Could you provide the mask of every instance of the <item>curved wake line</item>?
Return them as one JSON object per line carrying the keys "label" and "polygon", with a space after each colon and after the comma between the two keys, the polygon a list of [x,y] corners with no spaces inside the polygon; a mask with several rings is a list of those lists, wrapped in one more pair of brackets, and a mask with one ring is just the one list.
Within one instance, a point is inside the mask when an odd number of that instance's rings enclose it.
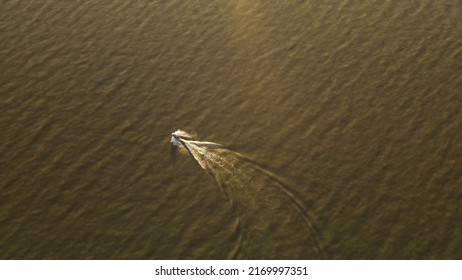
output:
{"label": "curved wake line", "polygon": [[[234,258],[242,257],[247,258],[267,258],[275,252],[267,251],[272,247],[281,258],[297,258],[307,255],[311,258],[313,254],[320,258],[325,258],[316,236],[316,232],[302,204],[295,196],[275,175],[244,155],[230,150],[217,143],[197,141],[184,131],[176,131],[172,136],[171,144],[187,150],[197,163],[213,177],[230,202],[237,220],[237,230],[239,231],[238,246],[232,256]],[[308,234],[303,234],[303,227]],[[310,253],[313,248],[314,252]]]}
{"label": "curved wake line", "polygon": [[305,213],[307,212],[305,208],[302,204],[288,188],[273,173],[263,168],[260,164],[249,158],[237,152],[229,150],[231,152],[235,153],[235,155],[244,160],[252,164],[268,177],[269,177],[277,183],[277,185],[291,201],[294,205],[302,218],[303,218],[306,225],[311,234],[315,245],[319,254],[324,258],[324,254],[319,244],[319,242],[316,238],[317,234],[315,229],[312,224],[309,218]]}

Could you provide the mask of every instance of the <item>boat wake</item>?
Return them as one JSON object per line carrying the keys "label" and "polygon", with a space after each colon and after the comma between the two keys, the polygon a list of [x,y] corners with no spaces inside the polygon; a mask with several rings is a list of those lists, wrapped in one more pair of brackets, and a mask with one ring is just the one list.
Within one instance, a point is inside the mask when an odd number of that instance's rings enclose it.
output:
{"label": "boat wake", "polygon": [[173,147],[187,150],[197,163],[205,170],[214,177],[218,185],[231,203],[237,222],[238,240],[228,258],[247,259],[319,259],[324,257],[316,237],[316,233],[309,218],[307,212],[299,201],[277,177],[243,155],[228,149],[219,144],[211,142],[196,141],[193,137],[184,131],[178,130],[172,134],[171,142]]}

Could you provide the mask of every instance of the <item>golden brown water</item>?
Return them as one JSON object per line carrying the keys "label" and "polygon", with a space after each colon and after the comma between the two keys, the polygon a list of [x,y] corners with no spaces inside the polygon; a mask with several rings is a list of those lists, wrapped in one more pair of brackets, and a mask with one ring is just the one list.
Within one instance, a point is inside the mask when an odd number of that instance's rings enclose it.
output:
{"label": "golden brown water", "polygon": [[[172,163],[169,150],[170,133],[179,128],[195,133],[202,139],[220,143],[244,155],[280,178],[303,205],[312,223],[318,242],[326,259],[461,259],[462,248],[462,3],[456,0],[388,1],[221,1],[3,1],[0,16],[0,259],[226,259],[240,237],[235,225],[236,217],[232,207],[211,176],[187,155],[178,155],[176,162]],[[298,250],[280,249],[285,240],[272,239],[265,246],[263,258],[317,258],[316,254],[300,254]],[[306,246],[303,239],[278,222],[273,230],[300,241],[300,246]]]}

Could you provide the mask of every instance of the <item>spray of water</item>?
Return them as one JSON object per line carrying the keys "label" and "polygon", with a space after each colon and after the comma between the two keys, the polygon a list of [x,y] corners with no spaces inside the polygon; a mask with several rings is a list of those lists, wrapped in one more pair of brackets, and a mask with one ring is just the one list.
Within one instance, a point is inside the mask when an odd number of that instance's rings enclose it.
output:
{"label": "spray of water", "polygon": [[232,205],[237,221],[238,238],[234,250],[230,253],[229,258],[252,259],[273,259],[277,258],[286,259],[306,259],[323,258],[322,251],[317,240],[315,231],[305,209],[299,201],[277,177],[243,155],[228,149],[219,144],[211,142],[196,141],[193,137],[184,131],[178,130],[172,134],[171,145],[182,149],[186,149],[202,168],[212,175]]}

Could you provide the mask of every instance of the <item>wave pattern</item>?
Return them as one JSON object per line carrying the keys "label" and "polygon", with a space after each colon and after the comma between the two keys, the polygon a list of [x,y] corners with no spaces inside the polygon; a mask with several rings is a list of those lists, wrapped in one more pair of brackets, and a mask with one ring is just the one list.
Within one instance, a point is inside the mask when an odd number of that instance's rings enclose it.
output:
{"label": "wave pattern", "polygon": [[[315,242],[299,232],[292,241],[284,241],[293,230],[307,231],[302,216],[287,196],[280,193],[275,178],[262,171],[271,170],[291,183],[282,185],[304,200],[300,204],[309,206],[309,213],[318,234],[313,234],[328,259],[405,259],[460,258],[462,234],[460,223],[462,190],[462,107],[462,63],[461,23],[462,5],[456,0],[316,1],[247,1],[243,0],[189,1],[116,0],[112,1],[4,0],[1,5],[0,24],[0,259],[214,259],[253,256],[248,240],[261,240],[260,244],[290,244],[286,250],[273,246],[264,247],[265,254],[317,257]],[[241,217],[239,226],[232,206],[205,172],[181,156],[171,165],[164,136],[179,126],[236,145],[229,148],[258,159],[265,170],[224,150],[214,150],[218,156],[229,156],[228,165],[237,160],[240,168],[258,176],[238,179],[243,183],[256,179],[259,185],[237,194],[229,193],[229,199],[249,202],[236,207],[237,211],[257,214],[253,232],[275,231],[274,237],[251,234],[251,218]],[[292,221],[263,218],[280,210]],[[235,177],[221,175],[224,182],[237,184]],[[305,239],[306,255],[295,247]],[[262,200],[277,201],[275,210]],[[262,185],[270,185],[267,195]]]}

